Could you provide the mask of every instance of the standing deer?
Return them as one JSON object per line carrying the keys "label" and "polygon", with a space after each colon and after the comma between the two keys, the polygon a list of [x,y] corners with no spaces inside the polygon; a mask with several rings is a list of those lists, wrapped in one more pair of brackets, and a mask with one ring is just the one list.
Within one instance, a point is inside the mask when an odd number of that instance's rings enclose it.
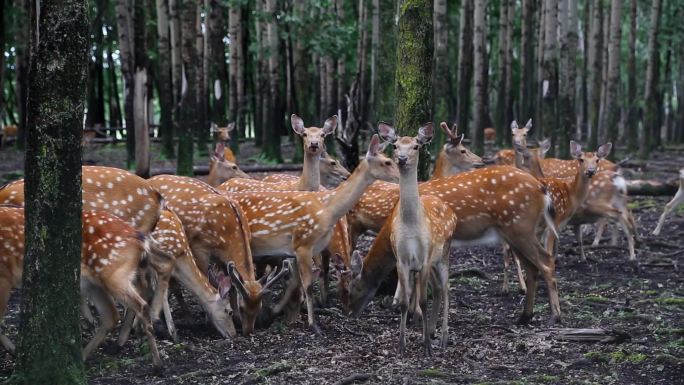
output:
{"label": "standing deer", "polygon": [[231,133],[235,128],[235,123],[233,122],[224,127],[220,127],[215,123],[211,123],[210,131],[215,135],[216,140],[216,144],[223,144],[223,159],[236,164],[236,158],[234,154],[230,148]]}
{"label": "standing deer", "polygon": [[[328,154],[327,151],[323,151],[319,158],[319,165],[321,185],[327,188],[334,188],[336,187],[350,176],[349,172],[339,161]],[[263,182],[276,183],[287,181],[291,183],[301,177],[289,174],[271,174],[266,176],[262,180]]]}
{"label": "standing deer", "polygon": [[489,127],[484,129],[484,140],[487,142],[494,142],[496,139],[496,130],[493,128]]}
{"label": "standing deer", "polygon": [[[525,126],[523,128],[519,128],[517,121],[514,120],[511,124],[512,144],[515,146],[527,147],[527,135],[532,127],[532,119],[529,119]],[[513,166],[520,162],[520,159],[516,159],[516,153],[514,149],[505,149],[497,152],[495,159],[496,164]]]}
{"label": "standing deer", "polygon": [[[100,324],[91,340],[83,350],[83,357],[85,361],[104,340],[109,332],[117,325],[118,313],[114,300],[132,310],[142,322],[155,369],[161,368],[162,364],[148,313],[148,306],[138,291],[134,282],[138,272],[138,267],[147,255],[157,255],[159,251],[153,241],[122,220],[105,212],[85,210],[82,217],[82,241],[80,287],[82,296],[89,298],[101,316]],[[0,260],[0,318],[4,316],[11,289],[20,287],[23,270],[24,242],[24,212],[22,207],[1,206],[0,211],[0,248],[4,257]],[[1,335],[0,341],[9,352],[14,352],[14,346],[5,335]]]}
{"label": "standing deer", "polygon": [[[423,326],[423,342],[425,354],[430,356],[432,352],[430,337],[431,331],[430,322],[435,323],[441,308],[443,308],[441,346],[446,347],[448,336],[449,286],[448,270],[449,264],[449,242],[456,226],[457,218],[449,206],[437,197],[428,195],[419,196],[417,172],[419,149],[431,141],[433,132],[432,124],[428,123],[420,128],[417,137],[397,137],[393,128],[383,122],[379,123],[379,133],[383,139],[393,144],[395,159],[400,170],[399,191],[399,200],[388,220],[392,226],[390,238],[393,250],[397,260],[396,264],[399,281],[398,285],[399,301],[401,312],[399,347],[401,355],[405,352],[405,331],[409,306],[413,305],[416,316],[422,314]],[[427,295],[428,281],[431,275],[435,275],[433,311],[430,317],[427,311]]]}
{"label": "standing deer", "polygon": [[667,216],[678,206],[684,203],[684,169],[679,170],[679,188],[677,192],[671,201],[667,203],[655,229],[654,228],[653,234],[657,236],[660,234],[663,225]]}
{"label": "standing deer", "polygon": [[[330,242],[335,224],[353,207],[368,186],[376,179],[397,181],[399,174],[395,163],[381,153],[381,147],[378,136],[373,135],[366,155],[349,179],[333,190],[322,192],[275,191],[265,192],[245,191],[231,195],[240,205],[247,215],[252,236],[252,252],[256,258],[273,255],[286,255],[295,257],[300,284],[304,290],[307,307],[308,325],[318,334],[322,333],[314,317],[312,278],[313,257],[321,252]],[[285,299],[290,298],[291,292],[285,295]]]}
{"label": "standing deer", "polygon": [[[452,245],[463,246],[495,243],[502,239],[520,256],[526,273],[527,290],[524,309],[518,321],[526,324],[532,317],[537,284],[537,274],[541,275],[547,283],[551,313],[550,323],[559,322],[561,316],[555,272],[555,260],[542,246],[534,234],[542,221],[553,229],[553,206],[551,197],[545,186],[530,174],[509,166],[493,166],[482,169],[477,169],[444,178],[429,181],[419,185],[419,194],[438,197],[449,206],[458,218],[458,224],[453,236]],[[395,261],[390,246],[387,215],[382,216],[380,211],[375,211],[376,220],[370,229],[379,232],[365,260],[353,260],[347,277],[343,280],[347,286],[343,291],[348,297],[344,302],[352,314],[359,314],[374,295],[386,273],[393,268]],[[398,188],[388,185],[382,195],[377,197],[377,206],[393,207],[399,198]]]}

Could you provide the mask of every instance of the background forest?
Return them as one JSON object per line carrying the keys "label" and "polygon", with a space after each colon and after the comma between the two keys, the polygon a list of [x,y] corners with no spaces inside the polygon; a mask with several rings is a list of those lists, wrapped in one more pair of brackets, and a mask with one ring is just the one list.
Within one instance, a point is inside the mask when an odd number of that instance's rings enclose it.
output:
{"label": "background forest", "polygon": [[[290,134],[288,116],[297,112],[308,124],[318,124],[332,114],[341,114],[342,129],[337,132],[336,146],[348,167],[356,164],[359,135],[371,130],[378,120],[393,121],[402,129],[396,104],[397,85],[417,74],[396,71],[397,62],[411,42],[399,49],[397,23],[401,9],[429,7],[429,11],[410,16],[430,34],[422,43],[434,80],[422,85],[431,97],[432,120],[457,122],[477,153],[482,153],[485,127],[495,127],[497,145],[507,145],[509,121],[534,119],[536,138],[551,137],[558,157],[567,157],[569,138],[581,139],[591,148],[608,139],[644,158],[663,143],[684,141],[684,48],[683,2],[679,0],[610,0],[588,1],[558,0],[435,0],[360,0],[356,1],[298,0],[91,0],[90,5],[91,46],[88,75],[86,130],[95,129],[95,136],[126,138],[129,167],[134,167],[136,137],[116,128],[149,126],[163,143],[162,156],[178,159],[178,172],[190,174],[195,139],[201,153],[208,148],[210,121],[222,126],[236,121],[236,139],[252,138],[261,151],[261,161],[282,162],[280,137]],[[2,27],[0,31],[0,120],[3,125],[17,124],[20,148],[25,134],[28,63],[28,0],[0,0]],[[234,151],[239,149],[239,140],[233,140]]]}

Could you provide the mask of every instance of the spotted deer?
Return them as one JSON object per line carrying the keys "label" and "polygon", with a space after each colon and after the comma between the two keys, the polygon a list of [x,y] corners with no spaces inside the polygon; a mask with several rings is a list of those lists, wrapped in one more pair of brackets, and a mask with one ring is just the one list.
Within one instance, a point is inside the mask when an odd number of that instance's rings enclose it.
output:
{"label": "spotted deer", "polygon": [[[401,355],[405,352],[406,343],[405,332],[409,306],[413,306],[415,315],[422,315],[423,325],[423,342],[425,354],[430,356],[432,352],[430,336],[434,329],[429,326],[437,321],[441,307],[444,312],[442,317],[441,346],[446,347],[448,336],[449,286],[448,268],[449,264],[449,243],[456,226],[457,218],[449,206],[436,196],[426,195],[419,195],[417,174],[419,149],[431,141],[433,133],[432,123],[428,123],[420,128],[417,136],[413,137],[404,136],[399,138],[392,127],[382,122],[378,126],[381,137],[393,145],[395,160],[400,170],[399,191],[399,200],[388,220],[392,226],[390,238],[393,251],[396,256],[396,266],[399,280],[398,287],[398,296],[401,313],[399,347]],[[431,316],[427,311],[427,287],[431,274],[435,277],[433,286],[434,300]]]}
{"label": "spotted deer", "polygon": [[223,143],[217,143],[213,154],[210,154],[210,160],[209,173],[207,179],[207,183],[211,186],[215,187],[233,178],[245,178],[249,180],[250,176],[241,170],[234,161],[229,160],[225,158],[224,151],[225,148]]}
{"label": "spotted deer", "polygon": [[[438,179],[419,184],[419,194],[438,197],[450,207],[458,219],[451,246],[462,246],[488,244],[503,240],[519,255],[526,273],[527,290],[524,308],[518,322],[525,323],[532,319],[537,283],[537,274],[541,275],[547,283],[551,314],[550,323],[558,322],[561,316],[555,272],[555,259],[544,249],[535,235],[537,228],[542,222],[549,227],[554,227],[552,199],[545,186],[530,174],[509,166],[494,166],[486,168],[472,170],[445,178]],[[390,246],[388,231],[383,227],[387,214],[384,219],[376,221],[372,230],[380,231],[364,261],[352,261],[350,270],[357,266],[356,272],[351,279],[346,279],[347,286],[343,291],[350,297],[345,301],[351,314],[359,314],[374,295],[384,276],[394,265],[395,259]],[[380,199],[391,208],[399,199],[398,187],[389,185]]]}
{"label": "spotted deer", "polygon": [[[194,257],[201,271],[207,273],[213,260],[223,263],[222,269],[227,269],[231,262],[235,264],[236,274],[230,276],[232,284],[239,296],[238,308],[244,334],[249,334],[253,332],[256,319],[262,306],[263,296],[267,291],[260,281],[256,279],[252,253],[250,246],[251,235],[246,214],[232,197],[220,195],[218,191],[205,183],[193,178],[170,175],[160,175],[149,179],[149,184],[162,194],[168,206],[180,219]],[[270,278],[281,278],[282,274]]]}
{"label": "spotted deer", "polygon": [[[396,164],[381,152],[381,146],[378,136],[374,134],[365,157],[349,178],[334,190],[314,192],[284,191],[245,191],[231,195],[238,202],[247,215],[252,236],[252,252],[256,258],[274,255],[285,255],[295,257],[300,285],[304,290],[307,308],[308,325],[318,334],[321,330],[314,317],[312,283],[313,257],[321,252],[330,242],[335,224],[353,207],[368,186],[376,179],[398,181],[398,170]],[[283,297],[288,300],[293,293],[289,292]]]}
{"label": "spotted deer", "polygon": [[[367,230],[377,232],[380,228],[393,208],[396,200],[392,193],[398,190],[398,185],[382,181],[377,181],[370,186],[348,216],[351,241],[353,246],[356,242],[357,238]],[[484,166],[481,158],[473,153],[462,144],[463,134],[458,135],[455,124],[450,131],[445,121],[439,125],[449,139],[438,156],[433,174],[431,178],[432,181]],[[385,194],[390,191],[390,196]]]}
{"label": "spotted deer", "polygon": [[[339,161],[328,154],[327,151],[323,151],[319,158],[320,179],[321,185],[327,188],[334,188],[336,187],[350,176],[349,172]],[[277,183],[286,181],[290,183],[297,180],[301,177],[294,175],[280,173],[282,174],[271,174],[266,176],[261,180],[264,182]]]}
{"label": "spotted deer", "polygon": [[[129,223],[138,230],[146,234],[151,232],[158,220],[161,210],[161,195],[151,188],[146,180],[130,172],[116,168],[97,166],[82,166],[82,172],[83,190],[82,197],[84,209],[101,210],[106,211]],[[24,205],[24,181],[22,179],[9,183],[0,189],[0,204]]]}
{"label": "spotted deer", "polygon": [[[101,316],[101,321],[92,339],[83,350],[83,357],[85,361],[101,343],[118,322],[118,311],[115,304],[115,300],[134,312],[142,322],[150,350],[154,368],[161,368],[162,364],[148,313],[148,305],[141,296],[134,282],[139,270],[139,266],[148,255],[155,255],[160,252],[151,239],[133,228],[130,224],[104,211],[84,210],[82,217],[82,244],[80,285],[81,296],[88,297]],[[4,316],[11,289],[20,287],[23,270],[24,242],[24,210],[20,207],[1,206],[0,211],[0,247],[3,257],[0,261],[0,318]],[[4,334],[0,339],[7,351],[14,352],[14,346]]]}
{"label": "spotted deer", "polygon": [[653,232],[653,235],[659,236],[667,216],[677,207],[683,203],[684,203],[684,168],[679,171],[679,188],[672,200],[667,203],[661,216],[660,217],[657,225]]}
{"label": "spotted deer", "polygon": [[[517,121],[514,120],[511,124],[512,145],[516,146],[527,147],[527,135],[532,127],[532,119],[529,119],[525,126],[522,128],[519,127]],[[521,160],[516,158],[517,155],[515,149],[505,149],[497,152],[495,156],[495,163],[501,165],[515,166]]]}
{"label": "spotted deer", "polygon": [[231,133],[235,128],[235,122],[230,123],[225,127],[220,127],[215,123],[211,122],[210,132],[214,134],[216,139],[216,145],[220,144],[224,145],[222,148],[223,155],[222,158],[229,162],[236,163],[236,158],[229,146],[231,139]]}
{"label": "spotted deer", "polygon": [[456,123],[450,130],[446,122],[441,122],[440,127],[446,135],[448,140],[444,145],[437,158],[431,178],[436,179],[452,175],[475,168],[483,167],[484,164],[481,158],[473,153],[466,147],[462,143],[464,135],[458,135]]}

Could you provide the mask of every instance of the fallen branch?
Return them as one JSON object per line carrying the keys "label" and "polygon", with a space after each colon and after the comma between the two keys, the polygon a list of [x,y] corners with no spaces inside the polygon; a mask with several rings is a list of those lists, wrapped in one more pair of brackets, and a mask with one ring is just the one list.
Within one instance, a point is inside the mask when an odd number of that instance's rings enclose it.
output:
{"label": "fallen branch", "polygon": [[568,341],[589,342],[612,343],[620,343],[631,339],[630,335],[624,332],[617,331],[613,330],[599,329],[566,328],[565,328],[550,329],[557,339]]}
{"label": "fallen branch", "polygon": [[363,383],[376,376],[374,374],[364,373],[357,373],[346,377],[336,382],[335,381],[335,385],[347,385],[355,383]]}
{"label": "fallen branch", "polygon": [[673,180],[666,182],[662,182],[654,180],[627,180],[627,187],[628,195],[660,196],[661,195],[674,195],[679,187],[677,182]]}
{"label": "fallen branch", "polygon": [[[295,171],[302,171],[302,164],[275,164],[273,165],[240,165],[241,170],[247,173],[270,172]],[[176,170],[173,168],[163,168],[159,169],[155,169],[151,170],[151,176],[166,174],[175,174]],[[193,171],[195,175],[208,175],[209,171],[209,166],[194,166]]]}

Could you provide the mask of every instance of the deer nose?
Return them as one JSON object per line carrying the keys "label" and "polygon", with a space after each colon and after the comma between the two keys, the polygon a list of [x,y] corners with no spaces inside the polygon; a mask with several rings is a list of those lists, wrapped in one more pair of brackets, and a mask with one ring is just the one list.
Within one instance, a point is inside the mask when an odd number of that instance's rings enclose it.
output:
{"label": "deer nose", "polygon": [[397,160],[398,165],[402,166],[406,165],[408,158],[407,156],[399,156],[398,155]]}
{"label": "deer nose", "polygon": [[318,149],[319,145],[319,143],[317,142],[310,142],[309,147],[312,149]]}
{"label": "deer nose", "polygon": [[596,170],[594,169],[588,169],[586,173],[589,178],[590,176],[590,178],[594,176],[596,172]]}

